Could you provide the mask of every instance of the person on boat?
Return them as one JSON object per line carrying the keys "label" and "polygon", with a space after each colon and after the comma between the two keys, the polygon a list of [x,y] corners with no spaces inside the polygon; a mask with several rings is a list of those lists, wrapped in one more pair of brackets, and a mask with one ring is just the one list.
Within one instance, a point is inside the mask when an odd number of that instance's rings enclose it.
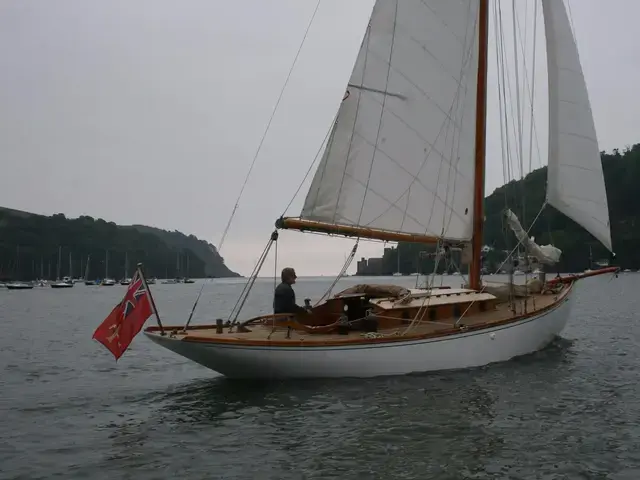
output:
{"label": "person on boat", "polygon": [[290,267],[285,267],[281,273],[281,282],[275,289],[273,302],[274,314],[289,314],[308,313],[308,310],[296,304],[295,293],[292,287],[296,280],[297,276],[294,269]]}

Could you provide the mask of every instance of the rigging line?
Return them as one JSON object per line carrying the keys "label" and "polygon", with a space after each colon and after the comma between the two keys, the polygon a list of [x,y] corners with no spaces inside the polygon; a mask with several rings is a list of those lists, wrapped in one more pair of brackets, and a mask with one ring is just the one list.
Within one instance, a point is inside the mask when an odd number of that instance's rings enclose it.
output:
{"label": "rigging line", "polygon": [[[528,95],[529,105],[531,108],[530,139],[529,156],[529,172],[531,171],[532,163],[532,145],[533,137],[535,137],[535,144],[538,162],[538,166],[542,166],[541,161],[541,156],[537,129],[534,116],[535,80],[536,52],[537,26],[537,17],[538,3],[536,0],[534,7],[534,35],[532,71],[531,84],[530,84],[527,76],[528,72],[525,62],[523,67],[525,72],[524,83]],[[526,57],[526,46],[522,47],[522,40],[520,37],[520,44],[523,57]],[[520,27],[518,22],[519,30],[520,32]]]}
{"label": "rigging line", "polygon": [[271,236],[269,243],[268,243],[263,256],[260,260],[258,265],[256,266],[255,273],[249,281],[245,289],[246,293],[243,298],[239,299],[239,303],[236,304],[237,308],[232,322],[231,320],[231,325],[234,325],[238,323],[238,318],[256,280],[268,255],[270,249],[275,242],[277,246],[277,238],[278,236],[277,231],[274,231]]}
{"label": "rigging line", "polygon": [[333,289],[338,282],[344,275],[351,264],[356,253],[359,244],[360,238],[358,238],[349,256],[345,261],[341,270],[327,290],[319,300],[315,303],[314,307],[318,306],[322,301],[330,295]]}
{"label": "rigging line", "polygon": [[[520,181],[524,178],[525,174],[524,170],[523,145],[523,117],[521,107],[521,92],[519,68],[519,62],[518,35],[521,31],[517,17],[516,0],[512,0],[512,17],[513,39],[515,75],[515,87],[517,118],[517,137],[518,161],[520,173]],[[524,182],[521,182],[521,198],[522,206],[521,215],[524,221],[526,209],[526,197],[524,189]],[[523,51],[522,58],[523,62],[527,59]],[[527,78],[525,69],[523,85]]]}
{"label": "rigging line", "polygon": [[[512,170],[511,159],[513,155],[517,155],[517,150],[515,146],[512,149],[509,142],[509,136],[510,132],[509,127],[509,120],[511,120],[511,129],[515,137],[517,131],[516,126],[516,116],[513,109],[513,101],[510,102],[510,112],[506,108],[507,103],[506,100],[508,91],[508,97],[510,101],[513,97],[510,75],[504,74],[503,72],[503,78],[507,80],[503,82],[503,90],[505,110],[506,132],[507,147],[510,171]],[[498,6],[501,25],[501,37],[503,57],[502,61],[503,63],[503,70],[505,67],[505,62],[508,67],[508,56],[505,50],[504,27],[502,20],[502,10],[501,5]],[[517,161],[517,157],[513,162]]]}
{"label": "rigging line", "polygon": [[306,29],[302,40],[297,51],[292,65],[288,73],[274,108],[270,117],[266,128],[264,132],[244,181],[228,222],[226,226],[218,246],[218,251],[220,251],[223,245],[240,202],[242,196],[247,184],[271,125],[279,106],[298,59],[307,38],[309,32],[320,6],[322,0],[318,0],[316,6]]}
{"label": "rigging line", "polygon": [[[497,46],[496,65],[497,71],[499,118],[500,116],[501,156],[503,167],[503,181],[506,186],[511,180],[508,134],[508,116],[506,110],[506,97],[504,77],[504,40],[502,24],[502,17],[500,7],[497,2],[494,5],[494,13],[496,26]],[[507,190],[505,187],[504,192],[506,205],[508,199]]]}
{"label": "rigging line", "polygon": [[533,135],[535,118],[534,117],[535,82],[536,56],[536,50],[538,10],[538,3],[536,0],[534,7],[533,43],[531,82],[531,88],[529,92],[530,96],[531,112],[530,121],[529,144],[529,150],[528,169],[530,173],[532,168],[533,146]]}
{"label": "rigging line", "polygon": [[325,147],[325,143],[328,145],[329,138],[334,130],[338,115],[337,113],[333,121],[330,126],[314,158],[306,172],[303,178],[291,199],[284,210],[281,216],[282,217],[284,216],[295,200],[307,179],[318,159],[321,153]]}
{"label": "rigging line", "polygon": [[[498,37],[497,46],[498,50],[497,63],[498,75],[500,120],[501,130],[501,154],[503,166],[503,173],[505,185],[509,183],[512,179],[511,164],[511,153],[509,137],[509,120],[506,101],[507,96],[505,83],[505,66],[506,56],[505,49],[504,26],[502,19],[502,12],[501,5],[496,2],[494,6],[496,21],[496,28]],[[503,223],[503,227],[502,231],[504,236],[505,244],[509,249],[510,239],[508,233],[504,228],[504,220],[502,217]],[[509,196],[508,189],[504,188],[504,200],[505,208],[509,203]]]}
{"label": "rigging line", "polygon": [[274,242],[277,246],[278,232],[274,231],[271,236],[263,257],[260,262],[257,266],[255,274],[248,285],[246,293],[244,297],[237,308],[237,311],[235,312],[235,316],[231,324],[234,325],[238,323],[238,318],[256,280],[268,255],[269,251]]}
{"label": "rigging line", "polygon": [[514,167],[513,163],[518,159],[513,159],[515,147],[510,140],[510,134],[512,130],[515,136],[515,124],[513,108],[513,102],[510,102],[511,109],[507,109],[507,99],[512,99],[512,94],[510,78],[508,74],[508,57],[506,49],[506,45],[504,29],[504,24],[502,20],[502,10],[499,5],[499,13],[501,25],[501,38],[502,56],[501,60],[502,70],[502,85],[503,107],[505,126],[505,140],[506,156],[508,164],[509,181],[515,178]]}
{"label": "rigging line", "polygon": [[203,282],[203,283],[197,296],[187,321],[185,325],[183,330],[186,332],[191,322],[192,318],[194,314],[200,298],[202,294],[204,287],[207,282]]}
{"label": "rigging line", "polygon": [[523,165],[522,138],[522,122],[520,98],[520,89],[519,66],[518,48],[517,25],[516,19],[517,15],[516,6],[516,0],[512,0],[512,18],[513,38],[515,77],[516,112],[517,118],[516,117],[517,125],[517,135],[518,159],[520,171],[520,178],[524,177]]}
{"label": "rigging line", "polygon": [[[422,312],[424,308],[428,308],[430,304],[431,294],[422,298],[422,302],[410,324],[407,327],[401,335],[405,335],[419,322],[420,322],[423,316]],[[436,256],[434,264],[434,270],[431,276],[432,277],[431,282],[427,279],[425,282],[426,289],[433,290],[433,282],[435,278],[436,273],[439,262],[439,257]],[[440,242],[436,244],[436,255],[440,248],[442,244]],[[446,260],[445,263],[446,266]]]}
{"label": "rigging line", "polygon": [[[528,168],[527,172],[531,172],[532,168],[533,146],[533,138],[535,133],[536,139],[536,149],[538,156],[540,162],[540,154],[537,136],[537,130],[535,127],[535,109],[534,105],[535,91],[536,44],[537,36],[537,16],[538,2],[535,2],[534,9],[533,39],[532,66],[531,84],[529,84],[526,62],[526,31],[527,23],[525,23],[525,34],[524,47],[521,35],[522,30],[520,23],[516,17],[514,17],[517,23],[517,28],[523,60],[524,77],[523,78],[523,88],[528,94],[529,105],[531,110],[529,127]],[[523,146],[523,135],[520,131],[520,165],[522,177],[524,177],[524,160],[522,152]],[[526,198],[524,194],[524,184],[522,187],[522,222],[526,224]],[[516,39],[515,24],[514,26],[514,43]]]}
{"label": "rigging line", "polygon": [[[278,244],[277,241],[275,246],[274,253],[274,293],[277,287],[277,279],[278,259]],[[274,320],[275,322],[275,317]]]}
{"label": "rigging line", "polygon": [[262,253],[256,262],[256,264],[253,269],[250,276],[245,284],[243,289],[229,315],[228,320],[230,321],[242,299],[246,292],[248,296],[247,289],[250,289],[250,283],[252,286],[252,281],[253,277],[258,275],[259,270],[267,255],[273,241],[273,233],[272,236],[267,244],[264,249]]}
{"label": "rigging line", "polygon": [[[496,273],[499,272],[513,254],[519,247],[523,240],[519,240],[515,247],[512,249],[505,259],[496,270]],[[542,205],[535,218],[528,230],[526,230],[526,237],[529,238],[529,234],[531,230],[542,213],[547,204],[546,200]],[[457,326],[458,324],[470,309],[476,300],[472,300],[456,322],[455,321],[454,326]],[[488,285],[485,284],[480,290],[479,293],[483,293]],[[513,283],[510,284],[513,285]]]}

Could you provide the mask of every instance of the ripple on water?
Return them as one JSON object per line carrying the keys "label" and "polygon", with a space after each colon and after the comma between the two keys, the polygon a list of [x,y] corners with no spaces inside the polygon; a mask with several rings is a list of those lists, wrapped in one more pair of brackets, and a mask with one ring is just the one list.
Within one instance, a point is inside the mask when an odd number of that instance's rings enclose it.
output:
{"label": "ripple on water", "polygon": [[[639,385],[637,371],[640,331],[637,325],[639,275],[622,275],[616,282],[594,278],[580,285],[574,314],[563,336],[542,352],[502,364],[470,370],[363,380],[272,382],[239,382],[228,380],[161,349],[142,337],[136,339],[130,351],[117,363],[90,338],[96,325],[122,292],[103,288],[84,295],[81,287],[58,295],[49,290],[31,291],[28,312],[17,292],[2,292],[2,319],[9,334],[0,337],[0,478],[106,478],[221,478],[228,479],[343,478],[524,479],[599,478],[639,480],[640,474]],[[156,299],[166,318],[185,318],[195,295],[187,286],[158,286]],[[227,295],[208,296],[194,321],[219,316],[219,308],[230,310],[242,285],[231,282],[216,286]],[[250,314],[268,309],[272,281],[259,281]],[[311,296],[326,285],[326,280],[301,279],[297,287],[299,297]]]}

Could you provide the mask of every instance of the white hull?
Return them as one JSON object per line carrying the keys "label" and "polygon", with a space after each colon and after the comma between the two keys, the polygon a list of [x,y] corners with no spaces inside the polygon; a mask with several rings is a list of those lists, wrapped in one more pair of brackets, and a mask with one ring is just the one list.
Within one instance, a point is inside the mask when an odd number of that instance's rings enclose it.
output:
{"label": "white hull", "polygon": [[572,288],[558,304],[543,313],[511,324],[443,337],[408,341],[366,345],[301,347],[277,346],[272,347],[233,345],[218,343],[187,342],[150,332],[144,332],[153,342],[230,378],[293,378],[370,377],[475,367],[503,361],[540,350],[551,342],[564,328],[569,317],[574,293]]}

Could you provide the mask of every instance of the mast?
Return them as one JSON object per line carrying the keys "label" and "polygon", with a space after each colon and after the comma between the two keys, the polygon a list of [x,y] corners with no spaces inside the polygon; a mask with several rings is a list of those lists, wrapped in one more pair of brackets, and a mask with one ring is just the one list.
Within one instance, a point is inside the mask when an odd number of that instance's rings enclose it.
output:
{"label": "mast", "polygon": [[87,259],[86,265],[84,273],[84,280],[87,281],[88,279],[89,274],[89,270],[91,254],[88,254]]}
{"label": "mast", "polygon": [[57,275],[56,280],[58,281],[60,280],[61,270],[61,257],[62,249],[60,245],[59,248],[58,252],[57,271]]}
{"label": "mast", "polygon": [[485,171],[486,147],[486,106],[487,84],[487,72],[488,28],[489,10],[488,6],[489,0],[479,0],[479,48],[477,82],[476,111],[475,154],[475,165],[474,188],[472,254],[469,276],[469,285],[471,289],[477,290],[481,289],[481,254],[483,235],[484,209],[483,210]]}

